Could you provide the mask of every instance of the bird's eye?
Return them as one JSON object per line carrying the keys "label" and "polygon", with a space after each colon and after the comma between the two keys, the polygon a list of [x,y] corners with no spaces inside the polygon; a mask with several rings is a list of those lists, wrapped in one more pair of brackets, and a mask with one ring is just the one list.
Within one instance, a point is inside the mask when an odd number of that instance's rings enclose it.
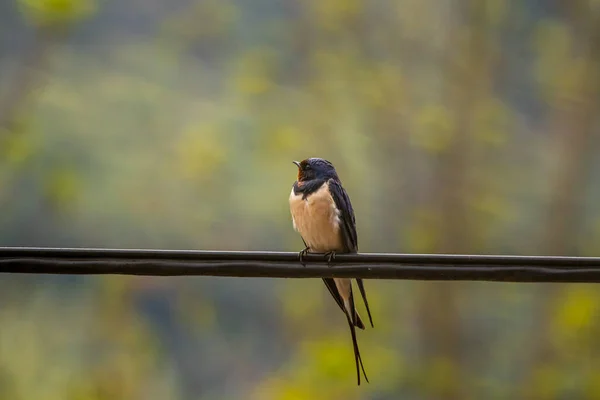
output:
{"label": "bird's eye", "polygon": [[310,170],[311,168],[311,166],[307,164],[305,167],[305,170]]}

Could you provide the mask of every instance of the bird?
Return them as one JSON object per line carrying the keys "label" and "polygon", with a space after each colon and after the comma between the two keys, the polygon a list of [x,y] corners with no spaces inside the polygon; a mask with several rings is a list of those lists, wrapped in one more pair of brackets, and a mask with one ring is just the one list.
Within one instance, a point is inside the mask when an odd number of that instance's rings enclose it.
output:
{"label": "bird", "polygon": [[[293,227],[300,235],[306,248],[299,252],[300,262],[304,265],[303,257],[308,253],[324,253],[330,265],[337,253],[358,253],[358,242],[354,212],[349,197],[340,180],[335,168],[331,162],[321,158],[308,158],[299,162],[292,161],[298,168],[297,180],[293,184],[289,199]],[[367,384],[369,381],[361,357],[356,336],[356,327],[364,331],[365,325],[356,308],[352,288],[352,278],[323,278],[325,285],[334,299],[345,315],[351,332],[358,385],[361,383],[361,369]],[[374,327],[362,279],[356,279],[372,327]]]}

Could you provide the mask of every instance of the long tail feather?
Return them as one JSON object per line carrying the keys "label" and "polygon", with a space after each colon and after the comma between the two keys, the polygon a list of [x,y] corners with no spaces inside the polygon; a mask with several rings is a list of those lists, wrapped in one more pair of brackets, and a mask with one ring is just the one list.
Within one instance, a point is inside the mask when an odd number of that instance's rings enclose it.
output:
{"label": "long tail feather", "polygon": [[371,326],[374,328],[374,326],[368,303],[363,281],[362,279],[356,279],[362,298],[365,304]]}
{"label": "long tail feather", "polygon": [[[367,383],[369,383],[369,381],[365,371],[357,341],[356,335],[355,324],[350,315],[345,310],[345,312],[350,329],[353,344],[353,348],[355,359],[356,368],[357,376],[357,382],[360,387],[360,375],[361,369]],[[351,309],[355,311],[352,313],[356,316],[357,315],[354,306],[354,301],[352,293],[350,293],[350,301]]]}

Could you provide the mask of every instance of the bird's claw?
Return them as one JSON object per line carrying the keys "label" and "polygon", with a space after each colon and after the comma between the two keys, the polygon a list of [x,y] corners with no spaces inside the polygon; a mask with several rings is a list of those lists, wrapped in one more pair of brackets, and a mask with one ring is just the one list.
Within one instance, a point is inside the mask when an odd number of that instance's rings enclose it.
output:
{"label": "bird's claw", "polygon": [[336,253],[335,251],[332,251],[325,253],[325,257],[327,258],[328,266],[335,260]]}
{"label": "bird's claw", "polygon": [[299,259],[302,266],[306,267],[306,263],[304,261],[304,257],[309,251],[309,247],[305,247],[302,251],[299,252]]}

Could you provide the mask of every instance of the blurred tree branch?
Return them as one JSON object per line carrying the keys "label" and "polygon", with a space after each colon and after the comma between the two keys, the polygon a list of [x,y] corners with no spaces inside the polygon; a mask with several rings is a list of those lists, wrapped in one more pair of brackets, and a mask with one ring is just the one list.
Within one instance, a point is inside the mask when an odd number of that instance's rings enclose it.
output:
{"label": "blurred tree branch", "polygon": [[[485,21],[482,14],[486,1],[478,2],[469,2],[457,11],[457,22],[450,22],[445,61],[443,69],[444,77],[443,101],[449,116],[449,139],[441,149],[435,164],[435,185],[436,213],[440,219],[440,237],[437,250],[443,252],[463,252],[472,244],[471,221],[467,201],[473,189],[469,171],[470,158],[472,153],[474,136],[471,131],[471,119],[474,103],[481,95],[481,89],[488,86],[487,51],[488,47],[484,41]],[[456,400],[465,399],[468,384],[462,363],[462,343],[457,288],[450,284],[430,283],[423,290],[421,304],[423,348],[428,357],[428,374],[450,374],[450,378],[441,380],[433,398]],[[462,29],[466,29],[466,37],[461,36]]]}
{"label": "blurred tree branch", "polygon": [[[577,246],[580,242],[577,237],[582,215],[580,200],[586,191],[591,170],[591,164],[596,154],[593,144],[598,137],[597,125],[600,94],[600,18],[598,13],[593,11],[593,3],[586,0],[563,2],[571,30],[577,39],[578,46],[571,49],[573,58],[567,62],[566,71],[560,71],[561,75],[555,77],[556,81],[566,80],[574,76],[577,82],[570,87],[570,96],[564,97],[562,92],[551,92],[553,108],[548,125],[555,139],[558,155],[558,165],[554,165],[556,172],[550,197],[547,223],[543,238],[544,254],[555,255],[578,254],[581,250]],[[538,332],[545,332],[533,349],[530,373],[523,378],[522,389],[524,396],[538,398],[543,388],[530,384],[537,381],[536,376],[548,366],[553,364],[557,356],[553,339],[554,331],[551,327],[562,297],[560,295],[565,285],[553,285],[542,288],[539,313],[537,319]],[[583,62],[583,69],[574,69],[577,62]]]}

